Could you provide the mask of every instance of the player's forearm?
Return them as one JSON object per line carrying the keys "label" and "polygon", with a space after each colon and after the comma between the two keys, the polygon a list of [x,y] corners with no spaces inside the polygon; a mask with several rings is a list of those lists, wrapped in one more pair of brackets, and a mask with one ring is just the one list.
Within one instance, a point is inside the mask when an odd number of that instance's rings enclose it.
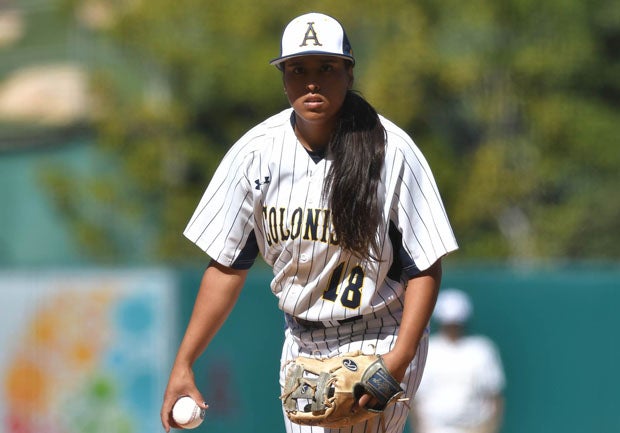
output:
{"label": "player's forearm", "polygon": [[442,276],[441,260],[439,260],[428,269],[409,281],[406,289],[403,316],[395,346],[392,352],[398,355],[405,361],[409,362],[414,358],[419,343],[427,326],[433,311],[436,302]]}
{"label": "player's forearm", "polygon": [[234,270],[214,263],[208,267],[203,276],[192,314],[183,339],[179,348],[175,362],[175,367],[191,367],[196,360],[204,351],[210,342],[221,327],[232,310],[237,300],[245,281],[248,271]]}

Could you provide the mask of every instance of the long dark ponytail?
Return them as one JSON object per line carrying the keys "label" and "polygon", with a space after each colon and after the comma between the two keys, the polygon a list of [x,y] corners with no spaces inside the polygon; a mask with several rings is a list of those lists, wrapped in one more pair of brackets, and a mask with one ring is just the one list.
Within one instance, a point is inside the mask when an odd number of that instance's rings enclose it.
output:
{"label": "long dark ponytail", "polygon": [[384,161],[386,134],[375,109],[362,97],[353,91],[349,91],[343,104],[341,117],[330,142],[330,148],[333,160],[325,181],[323,192],[324,197],[328,197],[331,209],[333,226],[340,246],[366,259],[377,259],[380,255],[378,249],[377,230],[382,216],[381,203],[378,199],[378,186]]}

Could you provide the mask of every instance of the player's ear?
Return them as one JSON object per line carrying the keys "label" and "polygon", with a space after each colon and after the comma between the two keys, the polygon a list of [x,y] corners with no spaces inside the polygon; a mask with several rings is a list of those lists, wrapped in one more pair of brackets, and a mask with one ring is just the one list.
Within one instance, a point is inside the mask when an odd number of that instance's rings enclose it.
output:
{"label": "player's ear", "polygon": [[347,72],[349,80],[347,89],[350,90],[353,88],[354,81],[353,64],[350,62],[346,62],[347,66]]}

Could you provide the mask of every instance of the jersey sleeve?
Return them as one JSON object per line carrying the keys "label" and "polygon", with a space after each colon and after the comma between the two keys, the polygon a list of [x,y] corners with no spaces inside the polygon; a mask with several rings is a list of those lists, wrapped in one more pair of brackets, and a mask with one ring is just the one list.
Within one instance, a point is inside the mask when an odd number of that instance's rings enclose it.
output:
{"label": "jersey sleeve", "polygon": [[437,186],[429,165],[421,152],[409,138],[401,135],[394,140],[400,143],[389,155],[391,166],[389,166],[393,195],[390,212],[390,218],[402,235],[402,247],[413,263],[408,266],[417,271],[424,271],[443,256],[459,248],[455,238]]}
{"label": "jersey sleeve", "polygon": [[252,265],[258,253],[254,231],[254,226],[252,194],[247,175],[247,168],[251,163],[254,153],[246,151],[244,146],[237,144],[231,148],[222,160],[205,191],[183,234],[214,260],[224,265],[238,269],[247,269]]}

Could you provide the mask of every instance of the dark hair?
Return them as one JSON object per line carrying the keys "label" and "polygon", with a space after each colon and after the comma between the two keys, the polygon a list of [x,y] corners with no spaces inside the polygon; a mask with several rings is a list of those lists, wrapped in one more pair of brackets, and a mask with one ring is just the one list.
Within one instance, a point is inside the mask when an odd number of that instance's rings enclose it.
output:
{"label": "dark hair", "polygon": [[341,109],[341,117],[329,143],[333,160],[323,188],[323,196],[329,199],[332,215],[332,222],[340,246],[366,259],[376,259],[381,256],[378,248],[377,231],[382,215],[381,204],[378,198],[378,188],[385,152],[386,133],[374,108],[362,97],[353,91],[349,91]]}

